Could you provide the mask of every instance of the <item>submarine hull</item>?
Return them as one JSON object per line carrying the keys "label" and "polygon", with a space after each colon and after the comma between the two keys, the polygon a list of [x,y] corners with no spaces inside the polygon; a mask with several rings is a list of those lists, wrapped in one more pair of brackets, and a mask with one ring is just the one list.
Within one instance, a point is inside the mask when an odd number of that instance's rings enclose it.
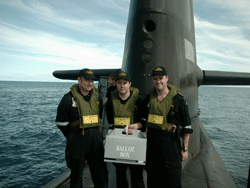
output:
{"label": "submarine hull", "polygon": [[[235,188],[237,187],[234,182],[232,178],[228,172],[223,162],[219,156],[216,150],[208,136],[204,127],[200,122],[201,132],[201,145],[200,152],[192,159],[187,162],[183,163],[182,178],[182,188],[209,188],[213,187],[217,188]],[[44,188],[70,188],[70,170],[67,170],[59,176],[44,186]],[[88,165],[86,165],[83,171],[83,188],[87,188],[94,187]],[[116,188],[116,177],[115,168],[112,163],[107,163],[107,166],[109,174],[109,184],[108,188]],[[146,184],[147,176],[146,171],[144,171],[144,183],[147,188],[147,182]],[[130,175],[128,170],[127,175],[129,182],[129,186],[131,186]]]}

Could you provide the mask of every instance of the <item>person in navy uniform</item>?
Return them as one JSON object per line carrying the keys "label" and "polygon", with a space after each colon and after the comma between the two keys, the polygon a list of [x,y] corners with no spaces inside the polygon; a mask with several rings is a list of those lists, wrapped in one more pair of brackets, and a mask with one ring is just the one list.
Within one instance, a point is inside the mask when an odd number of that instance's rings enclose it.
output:
{"label": "person in navy uniform", "polygon": [[[108,99],[106,106],[107,116],[108,122],[113,125],[113,128],[117,128],[124,129],[128,125],[132,126],[136,125],[135,121],[136,122],[141,119],[138,112],[142,102],[142,98],[139,95],[139,91],[137,88],[131,87],[130,76],[125,72],[120,72],[116,79],[117,83],[117,90],[113,91]],[[143,188],[145,187],[143,179],[143,167],[145,166],[139,165],[125,164],[117,163],[113,163],[116,168],[116,178],[117,188],[128,188],[127,171],[129,167],[131,178],[131,186],[134,188]]]}
{"label": "person in navy uniform", "polygon": [[110,97],[111,92],[117,89],[116,82],[116,75],[115,74],[111,74],[110,76],[109,74],[109,80],[108,81],[111,86],[107,89],[106,97],[103,103],[104,106]]}
{"label": "person in navy uniform", "polygon": [[[153,83],[154,87],[145,98],[143,103],[144,105],[144,120],[137,124],[136,128],[147,127],[147,149],[146,160],[147,182],[147,188],[164,187],[181,188],[181,175],[182,167],[181,162],[188,159],[188,148],[190,135],[193,131],[191,127],[191,123],[187,103],[184,98],[179,92],[179,87],[167,83],[169,78],[168,79],[167,73],[164,67],[158,66],[152,70]],[[129,129],[135,129],[135,127],[129,127]],[[181,141],[180,136],[182,139],[182,144]]]}
{"label": "person in navy uniform", "polygon": [[78,84],[72,86],[69,93],[65,94],[60,103],[57,110],[56,123],[59,128],[67,139],[66,152],[66,158],[67,166],[71,169],[70,182],[70,188],[82,188],[82,180],[83,170],[86,160],[88,163],[91,175],[95,188],[106,188],[108,185],[108,173],[106,165],[104,161],[104,155],[103,138],[101,133],[98,128],[100,124],[100,120],[102,113],[102,102],[97,89],[94,85],[94,75],[92,71],[88,69],[82,69],[79,73]]}

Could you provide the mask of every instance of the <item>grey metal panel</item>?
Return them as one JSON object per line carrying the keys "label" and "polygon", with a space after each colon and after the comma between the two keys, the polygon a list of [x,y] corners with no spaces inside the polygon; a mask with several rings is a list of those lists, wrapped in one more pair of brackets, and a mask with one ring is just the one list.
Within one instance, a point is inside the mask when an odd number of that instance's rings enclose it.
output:
{"label": "grey metal panel", "polygon": [[[73,80],[77,80],[79,73],[79,71],[82,69],[77,69],[79,70],[62,70],[54,71],[53,74],[54,77],[61,79]],[[117,72],[121,69],[92,69],[92,71],[93,71],[96,78],[99,79],[101,75],[102,76],[109,76],[111,74],[117,74]]]}
{"label": "grey metal panel", "polygon": [[250,85],[250,73],[241,73],[233,72],[215,71],[211,71],[205,70],[207,71],[202,71],[204,72],[204,76],[202,85]]}
{"label": "grey metal panel", "polygon": [[61,184],[69,179],[71,171],[69,170],[71,169],[69,169],[65,171],[54,179],[45,185],[43,188],[55,188],[61,185]]}
{"label": "grey metal panel", "polygon": [[192,18],[193,8],[193,4],[192,0],[181,0],[169,1],[163,0],[159,1],[151,0],[144,1],[146,0],[137,0],[135,1],[131,1],[130,4],[130,11],[129,22],[134,17],[136,13],[142,11],[149,12],[153,12],[161,14],[164,14],[177,15],[178,19],[191,30],[192,30],[194,22],[193,22]]}

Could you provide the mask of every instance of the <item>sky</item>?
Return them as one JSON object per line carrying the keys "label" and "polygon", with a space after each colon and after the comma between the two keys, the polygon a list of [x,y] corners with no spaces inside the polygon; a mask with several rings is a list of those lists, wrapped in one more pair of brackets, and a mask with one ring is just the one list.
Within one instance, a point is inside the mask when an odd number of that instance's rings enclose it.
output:
{"label": "sky", "polygon": [[[72,70],[85,68],[96,69],[120,68],[122,63],[129,6],[130,0],[16,0],[0,0],[0,80],[13,81],[44,81],[55,82],[60,80],[53,77],[52,73],[56,70]],[[197,59],[197,63],[200,68],[204,70],[233,71],[236,72],[250,72],[250,0],[193,0],[194,8]]]}

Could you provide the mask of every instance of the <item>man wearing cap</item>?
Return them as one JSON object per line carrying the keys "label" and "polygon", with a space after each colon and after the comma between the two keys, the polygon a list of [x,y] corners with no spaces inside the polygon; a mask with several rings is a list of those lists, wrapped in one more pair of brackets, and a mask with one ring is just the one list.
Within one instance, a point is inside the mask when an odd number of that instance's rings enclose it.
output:
{"label": "man wearing cap", "polygon": [[103,103],[104,106],[108,100],[109,97],[110,99],[110,96],[111,92],[117,89],[116,82],[116,75],[115,74],[111,74],[110,76],[109,74],[109,80],[108,81],[111,86],[107,89],[106,97]]}
{"label": "man wearing cap", "polygon": [[[167,83],[169,78],[168,79],[167,73],[164,67],[158,66],[152,70],[153,83],[154,87],[146,97],[143,103],[144,105],[144,111],[146,122],[141,123],[147,127],[147,149],[146,160],[147,182],[147,188],[156,187],[171,187],[177,188],[181,187],[181,172],[182,168],[181,161],[187,160],[188,156],[188,147],[190,135],[193,131],[191,127],[191,123],[187,103],[183,97],[179,92],[179,87]],[[182,142],[181,144],[180,137],[182,137]]]}
{"label": "man wearing cap", "polygon": [[104,157],[103,138],[98,128],[100,124],[100,118],[102,114],[102,103],[97,89],[94,85],[94,75],[92,71],[88,69],[83,69],[79,72],[78,83],[70,88],[70,92],[64,95],[58,107],[57,112],[56,123],[59,128],[67,139],[66,154],[66,158],[67,166],[71,169],[70,182],[70,188],[82,188],[82,181],[83,169],[86,161],[87,161],[90,169],[92,179],[95,187],[102,188],[106,188],[108,185],[108,174]]}
{"label": "man wearing cap", "polygon": [[[124,129],[127,124],[133,127],[137,127],[137,120],[141,119],[138,108],[139,109],[141,105],[142,99],[139,95],[139,90],[136,88],[132,88],[129,75],[125,72],[121,72],[116,79],[117,83],[117,90],[111,92],[111,97],[108,99],[106,109],[107,113],[107,117],[109,124],[113,124],[113,128],[120,128]],[[137,188],[144,188],[143,175],[143,165],[133,165],[127,164],[113,163],[116,168],[116,178],[117,188],[128,188],[128,183],[126,175],[127,169],[128,168],[130,169],[131,181],[132,187]]]}

